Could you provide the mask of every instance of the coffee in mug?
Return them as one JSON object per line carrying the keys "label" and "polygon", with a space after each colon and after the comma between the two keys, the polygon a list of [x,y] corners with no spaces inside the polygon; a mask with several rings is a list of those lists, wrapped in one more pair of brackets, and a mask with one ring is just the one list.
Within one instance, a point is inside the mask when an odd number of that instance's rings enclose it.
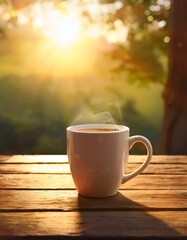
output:
{"label": "coffee in mug", "polygon": [[[140,174],[148,165],[152,157],[152,147],[150,141],[142,135],[129,136],[129,128],[123,125],[107,124],[84,124],[80,125],[69,126],[67,129],[67,152],[72,176],[77,190],[79,194],[88,197],[100,198],[112,196],[116,194],[121,184],[126,182]],[[145,160],[139,168],[128,174],[124,173],[128,162],[129,151],[136,142],[142,143],[147,148],[147,155]]]}
{"label": "coffee in mug", "polygon": [[115,128],[108,128],[104,127],[106,128],[88,128],[78,129],[79,132],[86,132],[90,133],[95,132],[110,132],[119,131],[119,129]]}

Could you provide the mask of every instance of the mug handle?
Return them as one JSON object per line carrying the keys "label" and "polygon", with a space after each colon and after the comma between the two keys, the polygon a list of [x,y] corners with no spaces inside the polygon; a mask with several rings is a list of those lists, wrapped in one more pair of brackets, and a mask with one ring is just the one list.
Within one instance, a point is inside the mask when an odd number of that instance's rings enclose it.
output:
{"label": "mug handle", "polygon": [[146,137],[140,135],[137,135],[129,137],[129,151],[132,148],[135,143],[139,142],[143,144],[146,147],[147,151],[147,157],[146,159],[139,168],[128,174],[123,174],[122,181],[122,183],[124,183],[128,181],[138,175],[147,167],[151,160],[152,156],[152,152],[153,152],[151,143],[150,142]]}

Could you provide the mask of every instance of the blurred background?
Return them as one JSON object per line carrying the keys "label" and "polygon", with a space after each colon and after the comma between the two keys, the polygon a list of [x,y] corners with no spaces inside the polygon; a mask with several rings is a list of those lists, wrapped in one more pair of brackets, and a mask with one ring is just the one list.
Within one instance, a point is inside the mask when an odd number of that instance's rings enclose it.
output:
{"label": "blurred background", "polygon": [[[141,134],[149,138],[153,145],[155,154],[162,154],[162,132],[164,109],[163,93],[165,88],[168,74],[168,48],[170,40],[169,33],[171,6],[170,0],[81,0],[59,0],[49,1],[40,0],[10,1],[0,0],[0,154],[66,154],[66,127],[71,124],[88,123],[92,122],[99,123],[115,123],[130,126],[130,135]],[[146,153],[143,149],[135,147],[132,153]]]}

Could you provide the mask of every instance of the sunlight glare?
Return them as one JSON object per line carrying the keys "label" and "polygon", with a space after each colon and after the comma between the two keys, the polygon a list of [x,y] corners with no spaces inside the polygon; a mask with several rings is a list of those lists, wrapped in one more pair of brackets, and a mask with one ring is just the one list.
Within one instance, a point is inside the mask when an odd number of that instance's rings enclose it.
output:
{"label": "sunlight glare", "polygon": [[80,21],[76,15],[71,14],[73,13],[68,13],[65,15],[60,14],[60,12],[55,12],[53,18],[51,18],[47,19],[47,22],[45,26],[44,32],[46,35],[52,39],[61,46],[66,46],[71,44],[77,41],[80,33]]}
{"label": "sunlight glare", "polygon": [[[29,54],[27,60],[24,59],[25,68],[26,70],[39,75],[60,77],[70,79],[78,78],[82,79],[82,76],[88,76],[92,73],[94,68],[103,77],[105,68],[108,68],[108,63],[99,70],[97,66],[101,66],[103,61],[102,56],[104,56],[103,52],[111,50],[114,44],[118,43],[123,44],[127,41],[128,29],[121,20],[115,20],[113,29],[105,23],[103,19],[115,8],[111,6],[108,10],[104,5],[102,9],[98,9],[98,4],[88,5],[90,14],[93,18],[94,22],[88,20],[83,13],[87,10],[73,1],[71,5],[64,6],[59,7],[51,2],[39,3],[32,5],[28,8],[18,12],[18,22],[20,26],[25,25],[22,29],[31,29],[32,31],[29,30],[29,34],[33,35],[33,39],[28,36],[27,40],[30,46],[35,40],[35,47]],[[97,17],[98,12],[96,10],[102,11],[101,18]]]}
{"label": "sunlight glare", "polygon": [[65,47],[74,43],[78,41],[78,40],[81,35],[81,18],[79,15],[79,13],[69,8],[61,10],[57,9],[51,4],[47,4],[40,5],[42,4],[36,3],[30,9],[30,13],[28,9],[19,12],[18,17],[18,23],[21,25],[25,25],[30,23],[33,29],[40,30],[41,33],[49,39],[53,41],[62,47]]}

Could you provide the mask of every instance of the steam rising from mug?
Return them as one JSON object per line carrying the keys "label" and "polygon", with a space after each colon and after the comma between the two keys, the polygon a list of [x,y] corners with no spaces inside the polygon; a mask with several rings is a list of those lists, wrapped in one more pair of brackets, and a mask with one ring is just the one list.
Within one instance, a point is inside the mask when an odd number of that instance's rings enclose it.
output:
{"label": "steam rising from mug", "polygon": [[118,99],[114,96],[110,97],[97,96],[88,100],[83,104],[80,107],[78,112],[71,122],[70,125],[74,125],[90,123],[111,124],[120,124],[122,120],[120,108]]}

